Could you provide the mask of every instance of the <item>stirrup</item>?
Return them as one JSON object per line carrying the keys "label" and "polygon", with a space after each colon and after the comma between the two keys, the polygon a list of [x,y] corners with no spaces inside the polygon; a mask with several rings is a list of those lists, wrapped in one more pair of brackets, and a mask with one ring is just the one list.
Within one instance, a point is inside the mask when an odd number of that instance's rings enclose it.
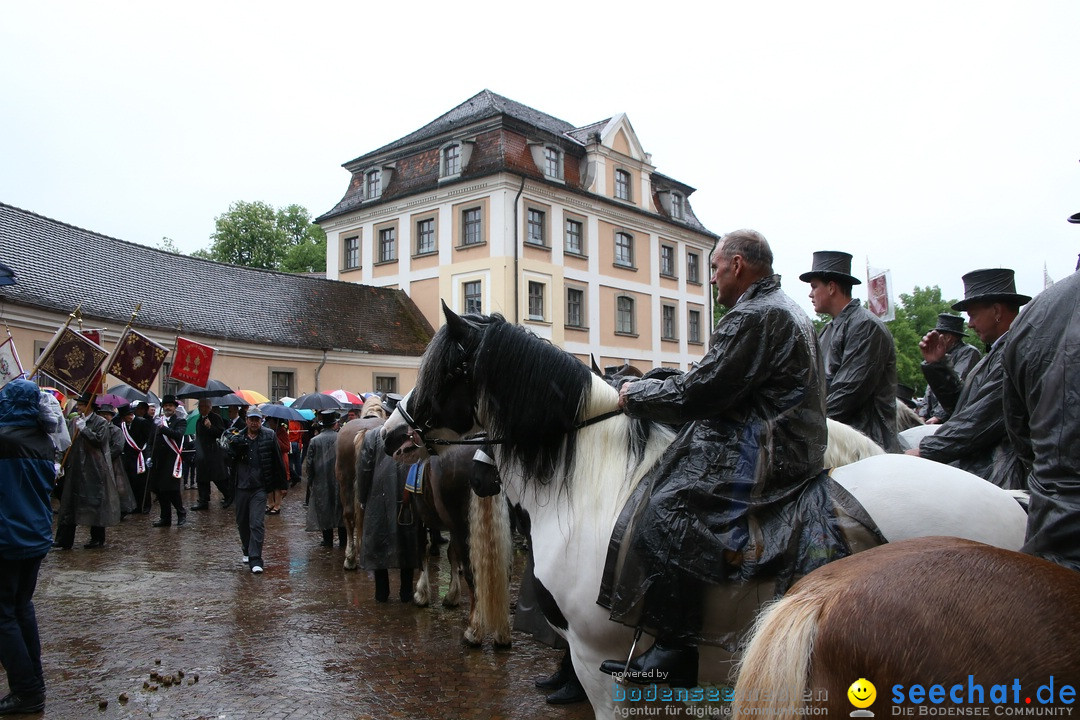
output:
{"label": "stirrup", "polygon": [[636,647],[643,633],[643,629],[639,626],[635,631],[634,639],[627,658],[623,671],[625,673],[629,673],[629,665],[633,658]]}

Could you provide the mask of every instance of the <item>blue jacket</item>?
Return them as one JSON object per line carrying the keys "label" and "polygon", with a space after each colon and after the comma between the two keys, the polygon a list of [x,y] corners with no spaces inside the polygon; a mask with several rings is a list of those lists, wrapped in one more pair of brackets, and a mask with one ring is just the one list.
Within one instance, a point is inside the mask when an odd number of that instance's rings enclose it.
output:
{"label": "blue jacket", "polygon": [[44,556],[52,545],[52,511],[50,499],[55,473],[53,461],[54,449],[51,439],[38,420],[40,391],[33,382],[19,379],[9,382],[0,393],[0,557],[6,560],[17,560]]}

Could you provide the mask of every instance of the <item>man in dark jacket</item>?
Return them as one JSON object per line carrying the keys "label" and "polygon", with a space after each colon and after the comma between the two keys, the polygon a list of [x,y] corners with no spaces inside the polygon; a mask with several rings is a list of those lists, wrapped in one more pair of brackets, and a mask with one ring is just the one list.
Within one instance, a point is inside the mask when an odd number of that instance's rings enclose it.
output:
{"label": "man in dark jacket", "polygon": [[150,445],[154,435],[154,427],[152,422],[147,416],[147,403],[139,402],[130,406],[126,406],[120,410],[121,428],[124,438],[123,462],[130,481],[136,504],[136,513],[148,513],[153,503],[149,494],[148,479],[148,462],[151,450]]}
{"label": "man in dark jacket", "polygon": [[195,453],[194,460],[198,493],[198,503],[189,509],[196,511],[206,510],[209,506],[211,483],[217,486],[226,501],[230,499],[230,492],[223,450],[217,442],[226,429],[225,422],[221,415],[214,410],[209,399],[203,398],[198,401],[198,411],[200,416],[196,425],[195,440]]}
{"label": "man in dark jacket", "polygon": [[[970,371],[983,356],[977,349],[963,341],[965,334],[963,318],[946,313],[938,314],[937,326],[931,332],[940,336],[946,348],[944,362],[950,364],[962,383]],[[946,409],[938,399],[932,389],[928,387],[925,397],[925,404],[921,413],[927,424],[939,424],[950,418],[952,407]]]}
{"label": "man in dark jacket", "polygon": [[785,553],[759,531],[758,516],[796,497],[821,472],[827,438],[823,371],[812,323],[804,311],[780,289],[780,276],[773,274],[771,249],[763,236],[749,229],[726,234],[711,256],[712,277],[719,301],[730,309],[713,331],[710,349],[694,369],[662,380],[642,380],[622,385],[619,404],[631,416],[685,425],[652,472],[641,483],[649,499],[623,541],[628,558],[610,592],[602,591],[601,602],[619,622],[651,628],[657,639],[650,649],[627,665],[624,659],[604,661],[601,671],[668,682],[693,685],[697,675],[697,642],[703,639],[701,609],[706,585],[723,585],[758,563],[765,565]]}
{"label": "man in dark jacket", "polygon": [[162,413],[156,425],[152,449],[152,463],[149,473],[150,488],[157,494],[160,510],[160,518],[151,524],[155,527],[167,527],[172,525],[172,507],[176,509],[178,526],[184,525],[187,520],[187,513],[183,506],[181,494],[182,462],[183,442],[187,423],[176,414],[178,399],[173,395],[166,395],[161,399]]}
{"label": "man in dark jacket", "polygon": [[970,372],[963,382],[947,361],[944,346],[939,335],[927,334],[919,345],[924,358],[923,372],[938,398],[946,408],[952,408],[952,414],[936,433],[921,440],[919,447],[906,452],[963,469],[1006,489],[1024,489],[1026,485],[1024,469],[1006,432],[1003,410],[1003,381],[1002,352],[1008,332],[1022,305],[1030,301],[1030,297],[1016,293],[1013,271],[1008,269],[975,270],[963,276],[966,298],[952,306],[954,310],[965,310],[969,317],[969,325],[990,350]]}
{"label": "man in dark jacket", "polygon": [[1080,452],[1080,372],[1080,276],[1079,271],[1046,289],[1033,300],[1012,326],[1003,353],[1005,421],[1008,433],[1027,471],[1030,500],[1026,540],[1023,551],[1080,571]]}
{"label": "man in dark jacket", "polygon": [[55,428],[39,424],[39,388],[29,380],[15,379],[0,389],[0,664],[5,669],[10,693],[0,700],[0,714],[33,713],[44,709],[45,686],[41,660],[41,647],[32,596],[35,590],[39,568],[52,543],[52,510],[50,498],[55,472],[53,461],[54,447],[49,435]]}
{"label": "man in dark jacket", "polygon": [[896,423],[896,393],[897,378],[895,346],[891,334],[882,321],[852,297],[852,287],[862,282],[850,274],[852,256],[846,252],[820,251],[814,253],[812,270],[799,276],[811,286],[810,298],[816,312],[830,315],[833,319],[821,330],[819,344],[824,363],[827,397],[827,416],[836,421],[847,424],[868,436],[888,452],[900,452]]}
{"label": "man in dark jacket", "polygon": [[243,552],[242,562],[247,563],[254,574],[261,574],[265,566],[262,555],[265,531],[265,511],[268,492],[287,489],[287,479],[282,456],[275,433],[262,425],[264,417],[257,407],[252,407],[246,414],[246,431],[231,438],[229,450],[234,459],[236,484],[233,497],[236,507],[236,520]]}

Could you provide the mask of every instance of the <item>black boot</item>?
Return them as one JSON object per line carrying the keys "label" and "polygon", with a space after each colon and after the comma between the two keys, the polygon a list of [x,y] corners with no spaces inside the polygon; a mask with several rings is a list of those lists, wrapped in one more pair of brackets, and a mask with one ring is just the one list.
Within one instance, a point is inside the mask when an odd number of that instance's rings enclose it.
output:
{"label": "black boot", "polygon": [[583,687],[575,674],[571,669],[570,677],[568,681],[555,692],[546,697],[547,704],[559,705],[572,704],[586,701],[588,699]]}
{"label": "black boot", "polygon": [[388,571],[384,569],[373,570],[375,582],[375,601],[383,603],[387,602],[389,597],[389,584]]}
{"label": "black boot", "polygon": [[414,591],[414,584],[413,579],[414,571],[411,569],[400,569],[400,580],[399,597],[402,603],[409,603],[413,601]]}
{"label": "black boot", "polygon": [[333,529],[323,529],[322,532],[322,542],[319,544],[323,547],[333,547]]}
{"label": "black boot", "polygon": [[553,690],[561,688],[568,682],[570,677],[573,673],[572,662],[569,649],[566,649],[561,660],[559,668],[551,675],[543,678],[535,678],[534,683],[535,687],[542,690]]}
{"label": "black boot", "polygon": [[695,687],[697,683],[698,661],[698,650],[695,645],[666,643],[658,640],[645,653],[627,663],[617,660],[608,660],[603,662],[600,667],[601,672],[614,675],[621,675],[626,681],[642,684],[666,684],[676,687]]}
{"label": "black boot", "polygon": [[347,545],[347,537],[346,528],[343,526],[337,528],[338,544],[339,548],[345,548]]}

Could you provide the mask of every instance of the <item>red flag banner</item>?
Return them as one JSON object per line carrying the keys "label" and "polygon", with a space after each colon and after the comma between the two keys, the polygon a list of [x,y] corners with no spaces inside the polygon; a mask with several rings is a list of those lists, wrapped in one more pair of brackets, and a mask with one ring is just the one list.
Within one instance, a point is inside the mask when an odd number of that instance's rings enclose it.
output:
{"label": "red flag banner", "polygon": [[108,370],[110,374],[144,393],[149,390],[163,363],[168,352],[167,348],[151,340],[135,330],[128,328],[120,339],[114,354],[114,359]]}
{"label": "red flag banner", "polygon": [[98,375],[102,362],[110,355],[105,349],[70,328],[65,328],[49,347],[46,355],[39,361],[38,370],[46,374],[76,393],[81,394]]}
{"label": "red flag banner", "polygon": [[891,272],[888,270],[873,268],[867,265],[867,277],[868,309],[883,321],[890,321],[895,319],[895,307],[891,297]]}
{"label": "red flag banner", "polygon": [[99,345],[102,343],[101,329],[80,329],[80,333],[86,338]]}
{"label": "red flag banner", "polygon": [[179,336],[176,339],[175,353],[170,370],[170,377],[199,387],[205,388],[208,382],[215,349]]}
{"label": "red flag banner", "polygon": [[0,344],[0,389],[12,380],[23,376],[24,372],[17,353],[13,338],[9,337],[4,343]]}

